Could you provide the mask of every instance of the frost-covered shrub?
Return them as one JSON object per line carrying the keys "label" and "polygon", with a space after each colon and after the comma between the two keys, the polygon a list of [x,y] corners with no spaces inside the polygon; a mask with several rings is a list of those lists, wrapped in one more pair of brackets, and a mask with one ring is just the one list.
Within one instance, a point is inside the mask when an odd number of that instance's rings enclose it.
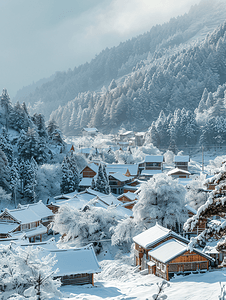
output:
{"label": "frost-covered shrub", "polygon": [[10,296],[13,299],[49,299],[55,295],[60,296],[60,292],[58,290],[60,283],[59,279],[55,280],[53,279],[55,272],[51,271],[56,261],[52,256],[49,255],[43,256],[40,249],[33,249],[33,247],[28,247],[24,249],[10,245],[8,246],[0,246],[0,299],[9,299]]}
{"label": "frost-covered shrub", "polygon": [[99,253],[102,247],[101,240],[106,239],[110,239],[112,234],[110,231],[110,228],[118,223],[117,217],[115,209],[110,207],[107,209],[89,206],[85,206],[83,210],[74,209],[67,205],[63,205],[55,216],[53,226],[53,230],[60,233],[62,236],[61,242],[69,242],[77,246],[83,246],[93,241],[96,252]]}
{"label": "frost-covered shrub", "polygon": [[174,153],[172,151],[168,150],[167,150],[164,155],[164,159],[167,164],[172,163],[173,163],[174,155]]}

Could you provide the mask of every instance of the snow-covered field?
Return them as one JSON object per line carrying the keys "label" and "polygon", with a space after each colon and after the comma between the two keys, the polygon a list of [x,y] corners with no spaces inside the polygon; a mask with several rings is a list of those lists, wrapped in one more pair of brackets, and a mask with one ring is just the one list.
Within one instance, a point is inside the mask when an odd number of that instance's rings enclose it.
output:
{"label": "snow-covered field", "polygon": [[[68,299],[97,300],[101,299],[110,300],[135,299],[146,300],[152,300],[156,298],[151,297],[158,292],[158,286],[157,284],[162,282],[162,279],[152,275],[142,275],[138,272],[135,271],[136,269],[128,264],[122,262],[122,260],[106,260],[101,262],[102,272],[98,275],[95,276],[95,286],[88,285],[82,286],[65,286],[61,287],[61,291],[63,294],[63,299]],[[180,300],[218,300],[221,293],[221,285],[226,284],[226,268],[218,271],[213,271],[201,274],[193,274],[186,276],[178,276],[169,282],[169,286],[165,286],[161,296],[165,295],[167,297],[159,298],[157,299]]]}

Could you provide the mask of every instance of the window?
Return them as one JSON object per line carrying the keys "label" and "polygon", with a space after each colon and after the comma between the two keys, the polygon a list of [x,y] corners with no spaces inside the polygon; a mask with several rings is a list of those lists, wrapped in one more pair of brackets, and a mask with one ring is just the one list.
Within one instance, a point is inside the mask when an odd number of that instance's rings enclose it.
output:
{"label": "window", "polygon": [[166,265],[162,264],[161,266],[161,270],[164,274],[166,271]]}
{"label": "window", "polygon": [[30,228],[29,224],[22,224],[21,227],[22,232],[24,230],[26,230]]}
{"label": "window", "polygon": [[36,222],[32,222],[30,225],[30,228],[32,228],[36,227]]}

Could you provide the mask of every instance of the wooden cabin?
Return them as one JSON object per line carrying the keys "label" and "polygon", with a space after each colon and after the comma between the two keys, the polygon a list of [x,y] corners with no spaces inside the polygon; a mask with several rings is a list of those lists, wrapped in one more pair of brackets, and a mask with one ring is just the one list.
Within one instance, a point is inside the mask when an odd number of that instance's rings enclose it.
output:
{"label": "wooden cabin", "polygon": [[139,147],[143,146],[144,142],[145,142],[145,138],[146,132],[136,132],[135,135],[135,146],[139,146]]}
{"label": "wooden cabin", "polygon": [[183,170],[188,170],[188,164],[190,160],[189,156],[182,156],[176,155],[178,156],[174,156],[174,160],[175,168],[176,168]]}
{"label": "wooden cabin", "polygon": [[98,171],[98,166],[96,164],[92,163],[88,164],[80,173],[81,174],[83,178],[92,178],[97,175]]}
{"label": "wooden cabin", "polygon": [[157,170],[162,171],[163,169],[164,156],[162,155],[147,155],[143,161],[138,164],[139,169],[139,173],[140,175],[143,170]]}
{"label": "wooden cabin", "polygon": [[147,263],[148,267],[149,273],[168,280],[174,276],[174,274],[182,274],[189,273],[195,271],[205,271],[209,269],[209,263],[214,259],[206,254],[194,248],[193,251],[189,251],[186,244],[176,239],[170,239],[161,244],[157,247],[150,251],[148,253],[149,262]]}
{"label": "wooden cabin", "polygon": [[92,186],[92,182],[93,178],[91,178],[85,177],[84,179],[83,177],[79,184],[79,192],[84,191],[88,188],[90,188]]}
{"label": "wooden cabin", "polygon": [[56,256],[56,263],[53,268],[60,270],[56,274],[55,279],[60,278],[63,285],[79,285],[90,284],[94,285],[94,274],[102,272],[100,267],[95,254],[92,244],[91,244],[81,248],[63,249],[55,249],[47,251],[43,251],[44,256],[49,253]]}
{"label": "wooden cabin", "polygon": [[191,173],[183,169],[176,168],[174,169],[173,169],[168,172],[168,176],[172,176],[174,178],[190,178],[188,177],[192,174]]}
{"label": "wooden cabin", "polygon": [[109,183],[111,190],[112,193],[117,194],[121,194],[123,193],[124,185],[125,185],[132,181],[133,178],[131,177],[126,176],[120,173],[113,173],[115,174],[111,174],[107,177],[109,178]]}
{"label": "wooden cabin", "polygon": [[127,208],[128,209],[132,209],[133,207],[136,203],[138,199],[138,196],[136,194],[130,192],[124,193],[118,197],[116,198],[123,203],[123,207]]}
{"label": "wooden cabin", "polygon": [[116,173],[120,173],[124,175],[124,176],[136,178],[138,177],[138,164],[107,164],[106,167],[106,171],[108,175],[110,175]]}
{"label": "wooden cabin", "polygon": [[142,270],[147,268],[148,256],[148,252],[168,240],[173,239],[173,238],[178,240],[187,244],[189,243],[189,240],[181,236],[173,231],[162,226],[156,223],[156,225],[152,227],[138,235],[133,238],[133,240],[135,244],[135,251],[134,256],[135,264],[141,267]]}
{"label": "wooden cabin", "polygon": [[143,182],[137,179],[134,179],[134,180],[124,186],[123,194],[124,192],[124,194],[128,192],[134,193],[140,188],[140,184]]}
{"label": "wooden cabin", "polygon": [[40,200],[39,202],[31,204],[25,205],[23,205],[19,204],[18,207],[19,209],[26,208],[30,207],[28,208],[31,210],[40,217],[41,223],[42,224],[46,227],[48,228],[48,227],[53,220],[53,216],[54,216],[53,212]]}
{"label": "wooden cabin", "polygon": [[11,210],[5,209],[5,211],[0,214],[0,238],[16,237],[17,235],[21,235],[21,233],[25,233],[30,242],[34,240],[34,243],[37,236],[42,242],[42,235],[47,233],[47,228],[42,225],[40,216],[37,214],[28,206],[22,208]]}

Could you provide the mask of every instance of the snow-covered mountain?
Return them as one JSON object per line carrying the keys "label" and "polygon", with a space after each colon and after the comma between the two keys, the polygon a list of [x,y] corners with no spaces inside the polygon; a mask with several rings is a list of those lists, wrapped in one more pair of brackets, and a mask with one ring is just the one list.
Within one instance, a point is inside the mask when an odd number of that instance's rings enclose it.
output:
{"label": "snow-covered mountain", "polygon": [[33,93],[26,96],[18,97],[20,101],[25,101],[30,104],[31,110],[42,112],[47,117],[54,117],[65,134],[77,134],[84,126],[97,127],[103,131],[113,131],[121,127],[137,130],[146,130],[158,116],[162,109],[166,115],[182,108],[194,110],[199,104],[205,88],[210,92],[215,92],[226,80],[226,37],[225,32],[226,6],[225,0],[217,1],[203,1],[198,5],[192,7],[188,14],[172,19],[167,23],[154,26],[149,32],[120,44],[119,46],[104,50],[89,63],[87,63],[67,72],[58,72],[54,78],[36,89]]}

